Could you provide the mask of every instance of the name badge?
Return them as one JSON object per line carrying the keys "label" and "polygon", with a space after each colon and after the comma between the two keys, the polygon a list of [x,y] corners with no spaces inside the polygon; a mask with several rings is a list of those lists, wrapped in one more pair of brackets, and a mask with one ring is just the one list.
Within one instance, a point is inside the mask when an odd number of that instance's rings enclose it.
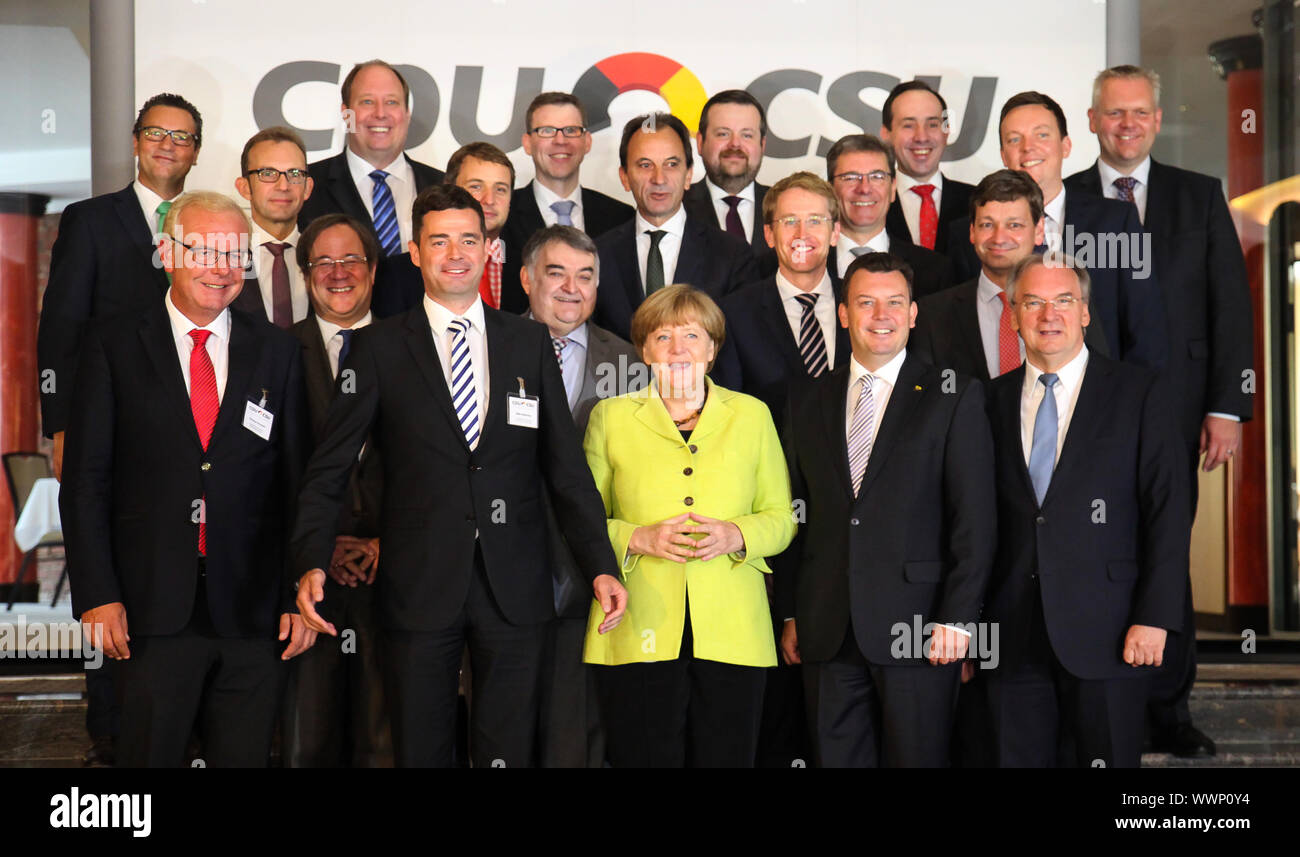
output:
{"label": "name badge", "polygon": [[508,404],[507,421],[509,425],[537,429],[539,425],[539,398],[535,396],[530,396],[526,394],[523,378],[518,378],[519,387],[518,394],[508,394]]}
{"label": "name badge", "polygon": [[263,439],[269,441],[272,429],[274,414],[251,401],[247,401],[243,423],[244,427]]}

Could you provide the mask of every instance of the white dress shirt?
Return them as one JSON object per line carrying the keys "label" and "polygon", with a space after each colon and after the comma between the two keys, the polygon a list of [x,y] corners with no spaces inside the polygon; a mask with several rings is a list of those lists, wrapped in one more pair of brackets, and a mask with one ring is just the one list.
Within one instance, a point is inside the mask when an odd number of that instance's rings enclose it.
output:
{"label": "white dress shirt", "polygon": [[[289,244],[283,253],[289,280],[292,316],[295,323],[306,318],[309,306],[309,299],[307,285],[296,260],[296,249],[300,236],[299,230],[295,227],[288,237],[282,242],[254,222],[251,240],[254,261],[255,285],[259,288],[267,319],[274,320],[273,273],[274,255],[263,245],[268,242]],[[244,289],[252,285],[246,279]]]}
{"label": "white dress shirt", "polygon": [[[1134,203],[1138,211],[1140,220],[1145,222],[1145,212],[1148,193],[1148,182],[1151,163],[1151,159],[1149,155],[1128,175],[1137,181],[1133,189]],[[1119,188],[1114,185],[1114,180],[1125,175],[1099,158],[1098,165],[1102,194],[1108,199],[1119,199]]]}
{"label": "white dress shirt", "polygon": [[896,177],[897,199],[902,208],[907,226],[914,243],[920,246],[920,214],[922,198],[919,194],[912,192],[911,188],[919,184],[934,184],[932,196],[937,213],[940,209],[944,177],[940,171],[936,171],[934,175],[927,180],[919,181],[899,170]]}
{"label": "white dress shirt", "polygon": [[[1057,371],[1058,379],[1051,389],[1056,400],[1058,430],[1055,459],[1058,464],[1075,407],[1088,360],[1089,352],[1084,344],[1078,354]],[[1022,443],[1025,462],[1028,466],[1032,446],[1034,427],[1038,410],[1047,387],[1038,381],[1043,372],[1027,361],[1021,397],[1020,417],[1022,430]]]}
{"label": "white dress shirt", "polygon": [[568,201],[574,203],[570,216],[573,227],[585,231],[585,220],[583,215],[582,196],[582,189],[580,185],[575,187],[572,195],[565,197],[560,196],[534,179],[532,185],[535,199],[541,215],[547,227],[556,225],[558,221],[558,215],[550,206],[554,203],[561,201]]}
{"label": "white dress shirt", "polygon": [[836,245],[836,264],[838,277],[842,281],[848,268],[856,257],[852,250],[864,246],[870,251],[888,253],[890,249],[890,240],[886,230],[882,227],[879,232],[865,243],[865,245],[859,244],[849,236],[841,232]]}
{"label": "white dress shirt", "polygon": [[[386,183],[393,197],[401,240],[400,252],[405,252],[413,234],[411,220],[412,208],[416,193],[414,172],[404,153],[400,153],[392,163],[380,168],[389,174]],[[350,173],[368,214],[373,222],[373,203],[374,183],[369,174],[377,168],[345,146],[346,158]]]}
{"label": "white dress shirt", "polygon": [[[999,337],[1003,303],[999,296],[1004,290],[989,279],[982,269],[978,279],[976,302],[980,334],[990,378],[997,378],[1000,373],[1000,356]],[[1022,363],[1024,358],[1024,349],[1023,340],[1017,334],[1016,338]]]}
{"label": "white dress shirt", "polygon": [[190,360],[194,342],[190,335],[191,331],[197,329],[207,330],[212,332],[204,344],[213,364],[219,405],[223,402],[229,367],[228,355],[230,332],[230,314],[228,309],[223,310],[209,325],[197,325],[178,310],[172,299],[172,290],[169,286],[164,303],[168,314],[187,395],[191,393]]}
{"label": "white dress shirt", "polygon": [[[905,361],[907,352],[905,347],[892,359],[878,370],[872,374],[872,390],[874,410],[873,451],[883,417],[902,366]],[[858,403],[860,390],[858,386],[859,379],[870,372],[853,356],[850,363],[848,396],[846,400],[845,435],[847,444],[851,433],[854,412]]]}
{"label": "white dress shirt", "polygon": [[[157,207],[164,201],[162,197],[142,184],[138,178],[132,184],[133,190],[140,205],[151,236],[161,232],[161,226],[157,218]],[[177,198],[173,197],[173,201]]]}
{"label": "white dress shirt", "polygon": [[[755,217],[755,183],[752,181],[736,195],[741,200],[737,207],[737,211],[743,227],[746,240],[752,242]],[[715,211],[719,228],[726,230],[726,218],[730,208],[724,198],[732,194],[714,184],[706,177],[704,181]]]}
{"label": "white dress shirt", "polygon": [[644,219],[638,210],[635,217],[636,243],[639,267],[643,292],[645,287],[647,262],[651,244],[649,231],[662,230],[668,233],[660,238],[659,249],[663,264],[665,286],[675,284],[675,272],[683,238],[686,219],[685,206],[679,206],[678,211],[661,226],[654,226]]}
{"label": "white dress shirt", "polygon": [[[337,378],[339,370],[339,359],[343,343],[343,338],[340,332],[343,328],[316,315],[318,325],[326,351],[331,371],[332,377]],[[354,331],[362,329],[372,323],[372,314],[368,311],[363,318],[349,328]]]}
{"label": "white dress shirt", "polygon": [[[488,360],[484,321],[484,312],[481,298],[476,297],[475,301],[461,317],[470,322],[467,340],[477,398],[480,427],[480,440],[487,421],[489,396],[488,383]],[[452,389],[451,366],[451,347],[454,333],[449,328],[449,322],[458,317],[448,309],[425,295],[423,305],[430,324],[435,347],[450,393]]]}
{"label": "white dress shirt", "polygon": [[1066,191],[1063,185],[1061,191],[1050,201],[1044,203],[1044,220],[1045,242],[1049,249],[1062,250]]}
{"label": "white dress shirt", "polygon": [[[817,294],[818,298],[813,307],[816,320],[821,330],[825,344],[828,368],[835,367],[836,323],[836,301],[829,272],[824,272],[822,280],[809,292]],[[788,323],[797,346],[799,342],[802,324],[803,306],[798,297],[806,292],[791,283],[779,270],[775,276],[775,280]]]}

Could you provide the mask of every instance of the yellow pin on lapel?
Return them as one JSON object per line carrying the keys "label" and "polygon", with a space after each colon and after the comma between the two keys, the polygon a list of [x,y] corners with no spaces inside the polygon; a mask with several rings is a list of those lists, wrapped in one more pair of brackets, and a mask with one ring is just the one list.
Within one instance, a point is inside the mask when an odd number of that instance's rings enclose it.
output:
{"label": "yellow pin on lapel", "polygon": [[919,385],[917,385],[913,387],[915,391],[922,391],[923,387]]}

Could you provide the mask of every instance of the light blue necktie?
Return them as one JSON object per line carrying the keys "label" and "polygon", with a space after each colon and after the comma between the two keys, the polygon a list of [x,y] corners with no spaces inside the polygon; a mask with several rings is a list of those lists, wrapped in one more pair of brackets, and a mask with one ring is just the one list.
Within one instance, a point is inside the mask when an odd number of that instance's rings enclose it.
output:
{"label": "light blue necktie", "polygon": [[1053,387],[1058,382],[1058,375],[1054,373],[1043,373],[1039,378],[1046,388],[1035,418],[1028,469],[1039,506],[1041,507],[1050,483],[1055,463],[1058,438],[1058,412]]}
{"label": "light blue necktie", "polygon": [[467,338],[470,322],[462,318],[454,318],[448,323],[448,328],[453,334],[451,353],[451,385],[453,406],[470,448],[474,449],[481,432],[474,373]]}
{"label": "light blue necktie", "polygon": [[372,194],[372,218],[379,241],[386,257],[400,254],[400,231],[393,197],[390,189],[386,183],[388,173],[382,170],[374,170],[369,175],[374,183]]}
{"label": "light blue necktie", "polygon": [[573,226],[571,215],[576,204],[572,201],[568,200],[562,200],[552,203],[549,207],[557,214],[557,225]]}

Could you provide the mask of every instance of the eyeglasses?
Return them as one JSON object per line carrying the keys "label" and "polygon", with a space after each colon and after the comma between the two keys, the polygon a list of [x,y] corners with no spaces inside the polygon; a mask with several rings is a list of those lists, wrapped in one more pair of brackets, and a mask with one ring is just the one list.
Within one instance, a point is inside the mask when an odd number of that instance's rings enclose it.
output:
{"label": "eyeglasses", "polygon": [[198,265],[210,268],[218,266],[219,260],[226,259],[225,267],[233,269],[241,269],[246,268],[251,264],[252,256],[251,251],[239,249],[222,252],[213,248],[187,245],[173,236],[168,236],[174,242],[189,251],[190,256]]}
{"label": "eyeglasses", "polygon": [[197,135],[187,131],[166,129],[155,126],[149,126],[141,129],[139,133],[145,139],[155,143],[160,142],[166,137],[170,136],[174,144],[178,147],[189,147],[197,143]]}
{"label": "eyeglasses", "polygon": [[350,254],[339,259],[334,259],[327,257],[320,258],[309,263],[308,267],[313,276],[323,276],[331,274],[339,266],[349,273],[357,273],[367,262],[367,256]]}
{"label": "eyeglasses", "polygon": [[856,184],[862,182],[865,178],[870,184],[877,185],[882,185],[892,178],[891,174],[885,171],[880,170],[876,170],[868,173],[852,172],[841,173],[833,177],[834,181],[846,184]]}
{"label": "eyeglasses", "polygon": [[279,170],[275,168],[266,167],[255,170],[251,170],[245,173],[245,177],[256,176],[262,183],[277,183],[281,175],[286,177],[290,185],[303,185],[309,176],[308,171],[301,169]]}
{"label": "eyeglasses", "polygon": [[774,222],[783,226],[788,229],[793,229],[798,227],[801,222],[809,229],[815,229],[832,224],[833,220],[829,216],[815,215],[816,214],[803,218],[793,215],[775,219]]}
{"label": "eyeglasses", "polygon": [[1049,301],[1044,299],[1033,296],[1024,299],[1018,302],[1027,312],[1037,312],[1042,310],[1046,304],[1050,302],[1055,310],[1066,313],[1082,300],[1071,295],[1063,295]]}
{"label": "eyeglasses", "polygon": [[554,138],[558,132],[568,138],[576,138],[581,136],[587,131],[586,126],[576,125],[562,127],[550,126],[539,126],[531,129],[531,133],[543,138]]}

